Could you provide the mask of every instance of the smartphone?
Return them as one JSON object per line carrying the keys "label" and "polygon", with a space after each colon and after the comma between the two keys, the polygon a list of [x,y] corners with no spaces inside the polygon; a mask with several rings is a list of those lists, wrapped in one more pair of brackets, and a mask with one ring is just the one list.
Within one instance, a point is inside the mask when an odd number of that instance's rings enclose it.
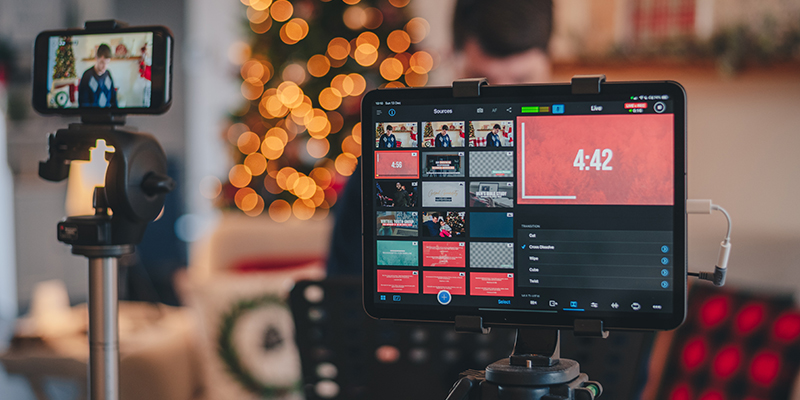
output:
{"label": "smartphone", "polygon": [[623,82],[602,84],[600,94],[572,94],[571,85],[484,86],[476,97],[454,97],[452,88],[413,88],[370,91],[362,101],[363,269],[363,303],[368,315],[381,319],[452,322],[459,316],[478,316],[486,325],[572,327],[579,320],[601,320],[606,329],[673,329],[683,321],[686,308],[686,97],[683,88],[675,82]]}
{"label": "smartphone", "polygon": [[34,47],[33,102],[34,109],[43,114],[72,115],[129,114],[161,114],[169,109],[172,99],[171,85],[173,40],[170,30],[163,26],[143,26],[114,29],[77,29],[46,31],[37,36]]}

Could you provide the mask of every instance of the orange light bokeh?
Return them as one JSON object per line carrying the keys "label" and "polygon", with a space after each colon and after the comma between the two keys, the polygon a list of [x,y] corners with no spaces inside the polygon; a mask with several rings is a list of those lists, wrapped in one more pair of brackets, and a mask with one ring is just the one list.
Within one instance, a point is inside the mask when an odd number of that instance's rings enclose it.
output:
{"label": "orange light bokeh", "polygon": [[318,54],[309,58],[307,65],[308,72],[313,76],[318,78],[323,76],[327,74],[331,68],[331,64],[327,57],[323,55]]}
{"label": "orange light bokeh", "polygon": [[387,45],[392,52],[398,53],[402,53],[409,49],[411,43],[411,39],[408,33],[403,30],[395,30],[388,35],[387,40]]}
{"label": "orange light bokeh", "polygon": [[403,74],[403,66],[401,62],[395,58],[387,58],[381,63],[380,67],[380,71],[381,75],[385,80],[389,81],[393,81],[399,79]]}
{"label": "orange light bokeh", "polygon": [[294,11],[294,7],[289,1],[283,0],[276,0],[272,5],[270,9],[270,13],[272,17],[275,21],[282,22],[287,21],[292,15]]}
{"label": "orange light bokeh", "polygon": [[347,58],[350,52],[350,43],[345,39],[340,37],[336,37],[330,41],[327,48],[328,54],[332,58],[336,60],[342,60]]}
{"label": "orange light bokeh", "polygon": [[409,33],[410,39],[412,43],[418,43],[425,39],[430,31],[430,25],[426,19],[420,17],[416,17],[411,19],[406,25],[404,29]]}
{"label": "orange light bokeh", "polygon": [[245,166],[241,164],[238,164],[233,166],[229,172],[229,181],[233,186],[238,188],[242,188],[248,185],[252,179],[252,175],[249,169]]}
{"label": "orange light bokeh", "polygon": [[270,216],[274,221],[279,222],[285,222],[291,217],[292,213],[292,207],[289,203],[281,199],[279,199],[272,202],[269,207],[268,212]]}

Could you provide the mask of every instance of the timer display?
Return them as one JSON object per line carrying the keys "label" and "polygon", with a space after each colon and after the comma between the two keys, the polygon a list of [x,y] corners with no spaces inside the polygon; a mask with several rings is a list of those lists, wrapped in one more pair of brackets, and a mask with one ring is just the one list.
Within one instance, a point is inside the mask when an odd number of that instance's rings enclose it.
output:
{"label": "timer display", "polygon": [[518,185],[517,200],[519,204],[629,205],[673,205],[673,165],[674,153],[662,149],[673,149],[673,114],[662,114],[620,115],[575,115],[554,117],[548,116],[522,116],[517,119],[519,137],[517,153]]}
{"label": "timer display", "polygon": [[[614,169],[609,164],[613,156],[613,151],[610,149],[605,149],[601,151],[600,149],[595,149],[592,156],[584,155],[584,149],[579,149],[572,165],[582,171],[587,170],[587,171],[593,168],[598,171],[610,171]],[[585,160],[589,160],[589,164],[587,168]],[[601,158],[603,159],[601,163]]]}

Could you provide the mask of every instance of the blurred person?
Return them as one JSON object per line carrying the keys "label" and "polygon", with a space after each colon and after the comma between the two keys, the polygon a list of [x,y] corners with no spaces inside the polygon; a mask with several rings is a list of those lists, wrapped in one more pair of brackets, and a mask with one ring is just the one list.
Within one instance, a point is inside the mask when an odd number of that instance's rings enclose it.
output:
{"label": "blurred person", "polygon": [[[457,0],[453,21],[453,48],[460,63],[456,78],[486,77],[490,84],[544,83],[550,80],[550,60],[547,54],[547,46],[551,36],[553,15],[552,0]],[[361,225],[352,223],[362,219],[360,203],[362,195],[359,163],[341,195],[335,214],[336,221],[333,229],[331,248],[327,264],[327,276],[360,275],[362,270]]]}
{"label": "blurred person", "polygon": [[423,225],[426,230],[422,232],[424,237],[438,237],[440,233],[441,226],[439,222],[440,222],[440,217],[438,213],[433,213],[430,219],[424,222]]}
{"label": "blurred person", "polygon": [[102,44],[96,49],[95,64],[84,72],[80,81],[78,89],[79,93],[79,107],[113,108],[117,108],[117,95],[115,86],[108,67],[112,56],[110,47],[106,44]]}

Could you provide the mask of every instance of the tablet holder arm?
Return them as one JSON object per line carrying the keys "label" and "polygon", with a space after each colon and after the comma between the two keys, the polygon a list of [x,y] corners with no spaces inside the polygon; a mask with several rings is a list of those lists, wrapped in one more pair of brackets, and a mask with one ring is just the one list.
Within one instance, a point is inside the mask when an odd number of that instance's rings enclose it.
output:
{"label": "tablet holder arm", "polygon": [[[576,361],[560,358],[560,333],[558,329],[550,328],[518,328],[513,351],[509,357],[488,365],[484,371],[470,370],[463,372],[452,388],[446,400],[593,400],[601,395],[603,390],[600,383],[589,380],[588,375],[580,372],[580,366]],[[601,85],[605,80],[605,75],[592,75],[590,76],[575,76],[572,80],[572,94],[600,94]],[[453,92],[454,97],[479,97],[481,87],[487,84],[485,77],[454,81]],[[576,320],[573,327],[576,336],[608,337],[608,332],[604,330],[602,320]],[[478,316],[455,316],[455,329],[461,332],[488,333],[490,328],[484,327],[482,318]]]}

